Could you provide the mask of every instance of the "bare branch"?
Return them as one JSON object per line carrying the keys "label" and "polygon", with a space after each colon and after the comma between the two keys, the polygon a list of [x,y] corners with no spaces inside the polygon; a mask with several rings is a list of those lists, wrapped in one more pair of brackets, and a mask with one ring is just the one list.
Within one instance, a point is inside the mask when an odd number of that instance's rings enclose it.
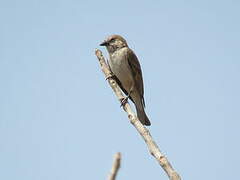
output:
{"label": "bare branch", "polygon": [[113,164],[109,175],[108,180],[115,180],[116,178],[116,176],[120,167],[121,157],[121,153],[119,152],[115,154]]}
{"label": "bare branch", "polygon": [[[131,108],[128,102],[123,107],[124,111],[126,112],[131,123],[137,130],[144,140],[148,147],[150,154],[155,157],[155,158],[167,174],[170,180],[181,180],[180,176],[178,174],[173,168],[167,158],[163,154],[153,139],[149,131],[146,127],[142,125],[137,116]],[[96,49],[95,53],[98,59],[102,70],[108,80],[109,84],[115,93],[121,103],[121,99],[124,98],[120,88],[117,83],[112,77],[111,79],[111,72],[100,50]]]}

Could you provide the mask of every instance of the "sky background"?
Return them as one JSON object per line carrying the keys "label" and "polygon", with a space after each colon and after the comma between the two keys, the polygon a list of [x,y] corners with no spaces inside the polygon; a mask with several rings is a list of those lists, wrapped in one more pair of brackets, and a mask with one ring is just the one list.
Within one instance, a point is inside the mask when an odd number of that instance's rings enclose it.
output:
{"label": "sky background", "polygon": [[183,180],[199,180],[208,179],[215,180],[238,179],[239,175],[240,99],[240,10],[240,2],[236,0],[222,1],[185,1],[181,0],[169,1],[129,1],[125,0],[117,1],[38,0],[0,1],[0,172],[0,180],[57,180],[106,179],[111,167],[113,155],[120,150],[122,154],[122,164],[117,180],[146,179],[168,179],[164,171],[150,155],[142,138],[130,124],[120,105],[104,77],[94,53],[95,48],[100,48],[106,56],[106,50],[98,44],[111,34],[119,34],[126,38],[130,47],[136,52],[142,66],[145,90],[146,111],[152,123],[149,128],[154,139]]}

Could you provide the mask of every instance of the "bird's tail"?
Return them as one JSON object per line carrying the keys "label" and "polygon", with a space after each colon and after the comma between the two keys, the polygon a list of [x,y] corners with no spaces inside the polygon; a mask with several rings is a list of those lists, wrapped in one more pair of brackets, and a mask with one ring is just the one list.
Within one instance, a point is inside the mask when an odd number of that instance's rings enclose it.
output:
{"label": "bird's tail", "polygon": [[142,103],[137,105],[136,103],[136,109],[138,118],[143,125],[150,126],[151,124],[151,123],[148,118],[146,114]]}

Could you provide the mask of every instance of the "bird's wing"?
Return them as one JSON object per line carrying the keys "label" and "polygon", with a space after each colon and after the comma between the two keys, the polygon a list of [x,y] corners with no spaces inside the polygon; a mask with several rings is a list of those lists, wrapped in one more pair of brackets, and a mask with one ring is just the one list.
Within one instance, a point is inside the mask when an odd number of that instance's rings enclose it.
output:
{"label": "bird's wing", "polygon": [[145,106],[144,95],[144,87],[143,82],[142,73],[141,69],[140,64],[137,57],[134,52],[133,52],[130,48],[127,52],[126,58],[127,56],[128,63],[131,69],[132,74],[134,78],[136,88],[138,91],[142,100],[143,106]]}
{"label": "bird's wing", "polygon": [[[123,92],[128,96],[128,94],[127,90],[125,90],[123,86],[122,85],[122,84],[118,78],[116,78],[118,77],[114,75],[113,77]],[[133,102],[134,102],[131,96],[129,96],[130,100]]]}

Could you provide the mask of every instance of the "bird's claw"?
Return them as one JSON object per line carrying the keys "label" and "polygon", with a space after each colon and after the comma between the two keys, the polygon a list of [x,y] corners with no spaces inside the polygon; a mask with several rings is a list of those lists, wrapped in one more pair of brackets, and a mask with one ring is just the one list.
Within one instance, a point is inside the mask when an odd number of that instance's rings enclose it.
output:
{"label": "bird's claw", "polygon": [[128,97],[129,99],[128,95],[127,97],[121,99],[121,103],[120,107],[124,106],[128,101]]}
{"label": "bird's claw", "polygon": [[114,77],[114,75],[113,74],[109,74],[106,78],[106,80],[110,80],[109,79]]}

